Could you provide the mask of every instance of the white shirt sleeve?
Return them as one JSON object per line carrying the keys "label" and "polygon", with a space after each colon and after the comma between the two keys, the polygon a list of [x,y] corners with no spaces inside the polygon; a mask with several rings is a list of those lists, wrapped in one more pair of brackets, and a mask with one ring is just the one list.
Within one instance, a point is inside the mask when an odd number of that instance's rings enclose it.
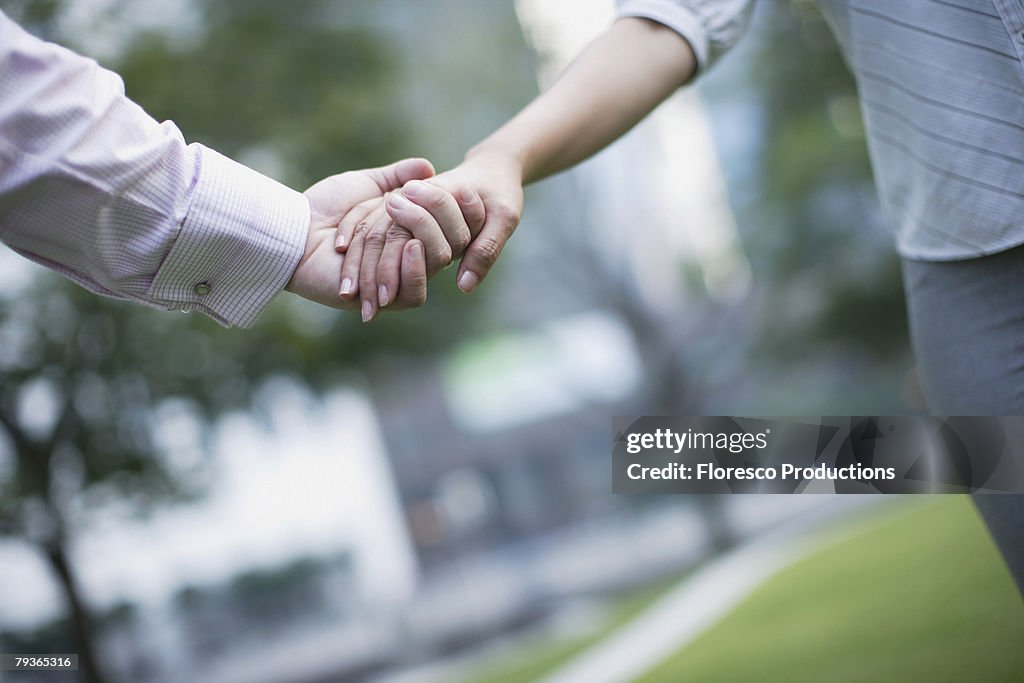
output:
{"label": "white shirt sleeve", "polygon": [[199,144],[187,145],[173,122],[158,123],[125,96],[121,78],[89,59],[30,35],[0,11],[0,239],[22,255],[58,271],[96,293],[168,309],[199,310],[225,325],[249,326],[287,282],[303,253],[309,222],[309,206],[304,196]]}
{"label": "white shirt sleeve", "polygon": [[742,34],[748,21],[755,0],[617,0],[619,17],[643,17],[665,25],[680,34],[690,45],[697,59],[699,74],[705,71],[733,46]]}

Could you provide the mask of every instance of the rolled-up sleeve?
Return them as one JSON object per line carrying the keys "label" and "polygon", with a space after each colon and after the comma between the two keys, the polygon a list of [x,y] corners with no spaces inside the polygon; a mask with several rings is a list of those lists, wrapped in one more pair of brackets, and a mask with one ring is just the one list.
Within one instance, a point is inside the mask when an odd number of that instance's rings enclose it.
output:
{"label": "rolled-up sleeve", "polygon": [[303,252],[309,221],[309,207],[305,196],[199,144],[187,144],[176,125],[157,122],[125,96],[122,79],[89,59],[29,35],[0,11],[0,239],[22,255],[58,271],[96,293],[168,309],[201,311],[225,325],[249,326],[288,281]]}
{"label": "rolled-up sleeve", "polygon": [[697,59],[699,73],[704,72],[736,43],[746,27],[755,0],[617,0],[619,17],[642,17],[661,23],[680,34],[690,45]]}

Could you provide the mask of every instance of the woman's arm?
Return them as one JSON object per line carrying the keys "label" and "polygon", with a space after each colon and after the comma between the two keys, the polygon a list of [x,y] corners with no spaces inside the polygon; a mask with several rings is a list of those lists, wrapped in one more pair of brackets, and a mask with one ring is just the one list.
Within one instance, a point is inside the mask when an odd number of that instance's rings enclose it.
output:
{"label": "woman's arm", "polygon": [[[483,202],[486,218],[478,234],[474,232],[471,243],[452,244],[455,257],[465,250],[456,280],[462,292],[472,292],[495,264],[504,245],[519,223],[523,206],[523,185],[565,170],[596,153],[630,129],[680,86],[691,80],[697,69],[697,59],[688,42],[676,31],[652,20],[630,17],[617,20],[608,31],[589,45],[550,89],[537,98],[501,128],[469,151],[463,163],[404,194],[414,204],[389,202],[386,207],[399,232],[404,229],[422,239],[413,226],[417,212],[443,202],[446,196],[472,188]],[[358,267],[364,282],[360,296],[373,298],[379,286],[393,293],[399,282],[401,249],[385,250],[376,264],[366,258]]]}
{"label": "woman's arm", "polygon": [[[473,291],[492,269],[506,241],[518,225],[523,207],[523,185],[562,171],[594,154],[632,128],[666,98],[729,49],[743,31],[754,0],[618,0],[621,18],[589,45],[549,90],[541,95],[505,125],[471,150],[461,165],[404,194],[410,203],[389,202],[386,209],[398,228],[422,238],[411,226],[416,216],[410,202],[420,210],[443,202],[445,192],[455,194],[468,187],[483,201],[486,217],[480,232],[473,231],[471,243],[449,241],[456,257],[465,249],[456,281],[464,292]],[[397,285],[400,266],[397,247],[359,267],[369,281],[383,283],[390,292]]]}
{"label": "woman's arm", "polygon": [[614,23],[610,29],[587,47],[552,87],[537,98],[509,122],[470,151],[466,159],[477,157],[502,158],[518,167],[523,185],[567,169],[593,155],[629,130],[672,93],[692,78],[696,69],[696,60],[689,43],[673,30],[661,24],[642,18],[624,18]]}

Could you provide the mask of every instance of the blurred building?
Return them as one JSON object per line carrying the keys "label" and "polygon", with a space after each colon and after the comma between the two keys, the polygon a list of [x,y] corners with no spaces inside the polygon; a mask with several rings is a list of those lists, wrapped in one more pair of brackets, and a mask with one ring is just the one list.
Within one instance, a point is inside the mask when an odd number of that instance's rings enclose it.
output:
{"label": "blurred building", "polygon": [[537,329],[472,342],[453,354],[447,366],[405,371],[401,382],[377,391],[375,397],[395,479],[421,564],[427,572],[468,553],[490,551],[588,518],[615,505],[609,496],[610,478],[607,455],[608,417],[624,405],[639,381],[638,358],[627,331],[608,316],[591,313],[564,318]]}

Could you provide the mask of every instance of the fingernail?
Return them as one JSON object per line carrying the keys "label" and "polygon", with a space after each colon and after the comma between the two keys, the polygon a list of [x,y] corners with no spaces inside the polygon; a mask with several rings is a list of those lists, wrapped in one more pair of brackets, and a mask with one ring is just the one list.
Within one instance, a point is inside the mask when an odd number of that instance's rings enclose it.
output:
{"label": "fingernail", "polygon": [[420,181],[412,181],[404,185],[403,192],[406,196],[414,198],[422,197],[426,189],[426,184]]}
{"label": "fingernail", "polygon": [[373,306],[371,302],[367,301],[363,301],[361,311],[362,320],[364,323],[372,320],[373,316]]}
{"label": "fingernail", "polygon": [[420,259],[424,258],[424,254],[422,244],[416,241],[410,248],[411,257],[415,259]]}
{"label": "fingernail", "polygon": [[379,285],[378,292],[379,306],[384,307],[388,305],[389,301],[388,288],[384,285]]}
{"label": "fingernail", "polygon": [[343,234],[339,234],[336,240],[335,249],[339,249],[345,246],[346,240],[346,236]]}
{"label": "fingernail", "polygon": [[342,295],[346,295],[350,293],[352,289],[353,282],[351,278],[345,277],[342,282],[340,292]]}
{"label": "fingernail", "polygon": [[475,202],[477,197],[476,193],[472,190],[468,188],[463,188],[460,192],[460,197],[462,202],[466,204],[471,204]]}
{"label": "fingernail", "polygon": [[479,278],[473,272],[466,270],[458,277],[458,286],[463,292],[468,293],[474,290],[479,285]]}
{"label": "fingernail", "polygon": [[411,202],[399,193],[394,193],[389,196],[388,204],[391,208],[397,211],[406,211],[412,208]]}

